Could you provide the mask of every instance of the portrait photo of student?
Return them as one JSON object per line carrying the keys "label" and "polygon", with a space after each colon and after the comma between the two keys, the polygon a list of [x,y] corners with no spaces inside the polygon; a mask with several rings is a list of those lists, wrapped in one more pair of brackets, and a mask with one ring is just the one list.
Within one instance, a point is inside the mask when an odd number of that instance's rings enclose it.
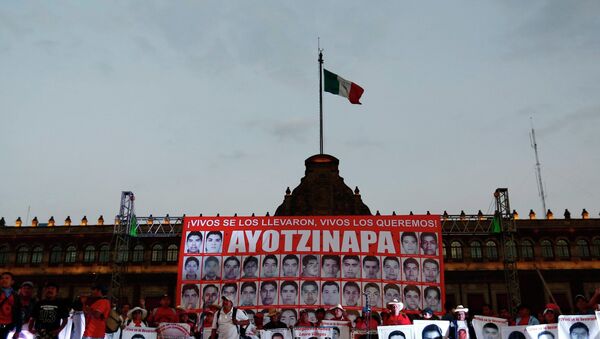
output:
{"label": "portrait photo of student", "polygon": [[243,274],[242,277],[244,279],[258,278],[258,258],[254,256],[246,256],[248,257],[244,257],[242,267]]}
{"label": "portrait photo of student", "polygon": [[341,302],[340,297],[340,290],[339,283],[334,281],[326,281],[322,282],[321,289],[321,303],[325,305],[332,306],[338,305]]}
{"label": "portrait photo of student", "polygon": [[422,281],[430,283],[436,283],[440,282],[439,277],[440,269],[439,265],[439,261],[435,259],[427,258],[428,259],[423,259],[422,264]]}
{"label": "portrait photo of student", "polygon": [[206,233],[205,244],[205,249],[204,253],[221,253],[222,249],[223,236],[222,232],[218,231],[211,231]]}
{"label": "portrait photo of student", "polygon": [[362,268],[363,278],[368,279],[381,279],[381,269],[379,259],[375,256],[364,256],[362,262]]}
{"label": "portrait photo of student", "polygon": [[339,278],[340,274],[340,255],[323,255],[321,258],[321,278]]}
{"label": "portrait photo of student", "polygon": [[[223,280],[236,280],[240,278],[240,259],[237,257],[233,256],[229,256],[224,259],[223,268]],[[238,306],[235,303],[234,304],[234,306]]]}
{"label": "portrait photo of student", "polygon": [[359,256],[355,255],[344,255],[342,262],[342,274],[343,278],[350,279],[356,279],[361,278],[361,264]]}
{"label": "portrait photo of student", "polygon": [[400,280],[400,260],[396,257],[388,256],[383,258],[383,280],[389,280],[396,281]]}
{"label": "portrait photo of student", "polygon": [[181,295],[182,293],[181,302],[183,309],[199,309],[200,293],[199,285],[193,284],[182,284]]}
{"label": "portrait photo of student", "polygon": [[226,297],[234,304],[232,305],[238,307],[238,299],[237,294],[238,288],[236,283],[226,283],[222,285],[221,290],[221,295]]}
{"label": "portrait photo of student", "polygon": [[435,312],[441,311],[441,292],[439,288],[435,286],[426,286],[423,291],[424,306],[425,308],[429,307]]}
{"label": "portrait photo of student", "polygon": [[361,296],[362,295],[360,287],[357,282],[351,281],[343,283],[343,294],[342,292],[343,300],[343,306],[349,306],[353,307],[360,306]]}
{"label": "portrait photo of student", "polygon": [[395,284],[389,283],[384,285],[384,303],[382,304],[387,305],[390,301],[391,303],[394,299],[398,300],[402,300],[400,286]]}
{"label": "portrait photo of student", "polygon": [[424,232],[420,234],[420,242],[421,254],[426,255],[438,255],[438,243],[437,234],[432,232]]}
{"label": "portrait photo of student", "polygon": [[279,277],[279,267],[278,256],[271,254],[262,256],[261,277],[266,278],[275,278]]}
{"label": "portrait photo of student", "polygon": [[206,284],[208,285],[203,285],[202,292],[202,297],[203,305],[200,305],[204,307],[211,305],[217,305],[218,302],[220,298],[219,289],[216,284]]}
{"label": "portrait photo of student", "polygon": [[298,298],[299,294],[298,283],[294,281],[283,281],[280,286],[280,304],[285,305],[294,305],[298,304]]}
{"label": "portrait photo of student", "polygon": [[418,254],[419,247],[418,244],[418,238],[417,233],[413,232],[402,232],[401,235],[401,253],[404,254]]}
{"label": "portrait photo of student", "polygon": [[220,262],[220,258],[215,256],[210,256],[208,257],[204,257],[204,261],[202,273],[203,273],[202,280],[220,280],[221,278],[220,273],[221,269]]}
{"label": "portrait photo of student", "polygon": [[418,286],[414,285],[406,285],[403,289],[403,299],[405,304],[406,310],[417,310],[421,309],[421,291]]}
{"label": "portrait photo of student", "polygon": [[301,260],[302,262],[302,266],[301,277],[320,277],[320,267],[319,256],[317,255],[307,254],[309,255],[303,255]]}
{"label": "portrait photo of student", "polygon": [[198,257],[185,257],[184,261],[183,274],[182,273],[183,280],[199,280],[200,278],[200,258]]}
{"label": "portrait photo of student", "polygon": [[276,281],[262,281],[260,285],[259,298],[260,296],[261,305],[276,305],[278,302],[278,286]]}
{"label": "portrait photo of student", "polygon": [[320,292],[319,285],[316,281],[310,280],[301,282],[301,304],[310,306],[319,304],[319,298]]}
{"label": "portrait photo of student", "polygon": [[414,258],[406,258],[402,260],[403,279],[404,281],[408,281],[415,282],[419,281],[420,275],[420,265],[418,259]]}
{"label": "portrait photo of student", "polygon": [[241,284],[240,291],[240,306],[255,306],[257,303],[257,287],[256,282],[252,281],[246,281]]}
{"label": "portrait photo of student", "polygon": [[297,255],[290,254],[284,255],[281,261],[282,263],[282,269],[281,267],[282,274],[280,274],[284,277],[298,277],[299,275],[299,269],[300,267],[299,262],[300,264],[299,259]]}
{"label": "portrait photo of student", "polygon": [[202,252],[203,235],[202,232],[198,231],[188,231],[186,235],[186,242],[185,253],[188,254],[198,254]]}
{"label": "portrait photo of student", "polygon": [[368,282],[370,283],[363,283],[363,306],[377,307],[381,307],[382,303],[381,289],[378,283]]}
{"label": "portrait photo of student", "polygon": [[[295,309],[291,309],[287,308],[289,309],[282,309],[280,317],[280,321],[288,326],[288,328],[289,328],[293,327],[296,323],[298,319],[298,317],[297,313]],[[274,339],[273,337],[270,339]]]}

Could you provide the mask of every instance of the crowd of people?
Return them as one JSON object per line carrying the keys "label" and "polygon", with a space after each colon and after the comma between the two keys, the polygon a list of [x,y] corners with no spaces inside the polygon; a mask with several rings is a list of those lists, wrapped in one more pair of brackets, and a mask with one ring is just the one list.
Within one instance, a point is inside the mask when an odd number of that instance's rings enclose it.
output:
{"label": "crowd of people", "polygon": [[[73,320],[70,339],[101,339],[107,336],[107,322],[117,323],[119,328],[134,327],[155,327],[162,323],[184,323],[189,324],[191,335],[199,339],[209,337],[223,339],[232,339],[240,337],[256,337],[261,329],[269,329],[320,326],[324,320],[334,320],[346,322],[352,328],[363,330],[375,330],[382,325],[410,325],[415,319],[448,320],[451,325],[450,338],[458,339],[462,337],[458,330],[457,322],[465,321],[469,324],[469,309],[463,306],[446,305],[445,313],[439,318],[430,307],[418,312],[410,311],[406,312],[403,302],[396,299],[387,302],[386,310],[381,312],[366,310],[362,314],[356,310],[347,310],[339,304],[328,309],[303,309],[299,313],[294,309],[267,309],[257,312],[235,308],[231,297],[225,294],[221,296],[220,306],[215,303],[206,307],[199,313],[187,311],[180,307],[174,307],[170,296],[166,294],[162,296],[158,307],[147,310],[143,299],[134,306],[130,304],[113,305],[107,296],[108,290],[104,285],[93,285],[89,295],[78,297],[72,302],[58,299],[60,285],[50,282],[44,284],[41,297],[36,296],[34,283],[28,281],[22,282],[18,290],[14,290],[15,278],[11,272],[3,272],[0,277],[0,339],[7,339],[8,334],[14,331],[13,339],[19,338],[19,334],[25,326],[36,338],[47,339],[58,339],[58,335],[67,325],[70,316]],[[519,305],[515,315],[505,308],[494,311],[490,305],[483,305],[480,315],[497,317],[506,319],[510,325],[529,325],[557,323],[561,310],[558,305],[549,302],[539,314],[534,314],[528,305]],[[574,299],[576,308],[571,314],[594,314],[600,300],[600,287],[589,300],[583,295],[577,295]],[[85,322],[75,321],[83,317]],[[79,323],[86,325],[77,329]]]}

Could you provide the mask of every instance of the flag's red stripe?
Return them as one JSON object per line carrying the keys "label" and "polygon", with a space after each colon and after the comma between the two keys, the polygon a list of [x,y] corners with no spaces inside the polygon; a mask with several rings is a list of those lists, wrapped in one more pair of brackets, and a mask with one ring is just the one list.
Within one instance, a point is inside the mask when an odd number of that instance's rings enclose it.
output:
{"label": "flag's red stripe", "polygon": [[358,101],[362,95],[364,91],[364,89],[353,82],[351,84],[350,91],[348,99],[353,104],[362,104]]}

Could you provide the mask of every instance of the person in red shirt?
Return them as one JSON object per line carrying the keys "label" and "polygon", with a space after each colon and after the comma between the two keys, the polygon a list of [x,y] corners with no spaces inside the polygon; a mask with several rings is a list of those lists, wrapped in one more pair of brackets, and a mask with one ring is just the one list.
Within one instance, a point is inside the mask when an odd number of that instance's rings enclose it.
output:
{"label": "person in red shirt", "polygon": [[14,277],[12,273],[8,272],[3,272],[0,276],[0,339],[6,339],[9,333],[12,329],[16,329],[12,338],[17,339],[21,331],[22,323],[20,300],[17,294],[12,288],[14,281]]}
{"label": "person in red shirt", "polygon": [[401,312],[404,308],[404,304],[396,299],[395,299],[387,303],[387,307],[391,312],[390,316],[384,321],[384,326],[393,325],[411,325],[412,323],[410,319],[409,319],[407,315]]}
{"label": "person in red shirt", "polygon": [[166,294],[161,298],[159,307],[153,309],[149,317],[148,321],[151,326],[155,327],[162,323],[177,323],[179,319],[176,310],[170,306],[171,302],[171,298]]}
{"label": "person in red shirt", "polygon": [[333,314],[333,318],[331,318],[331,320],[344,321],[349,321],[341,304],[337,304],[337,305],[329,309],[329,312]]}
{"label": "person in red shirt", "polygon": [[296,324],[295,326],[298,327],[314,327],[317,325],[316,324],[310,321],[309,318],[309,314],[307,310],[301,310],[300,313],[300,318]]}
{"label": "person in red shirt", "polygon": [[143,320],[145,319],[147,315],[147,311],[144,309],[140,307],[134,307],[134,308],[130,310],[127,314],[127,320],[125,325],[128,327],[147,327],[147,323]]}
{"label": "person in red shirt", "polygon": [[106,287],[102,285],[95,285],[92,289],[91,295],[83,310],[86,322],[84,334],[82,339],[102,339],[105,337],[106,323],[106,319],[108,318],[111,308],[110,301],[105,297],[108,291]]}

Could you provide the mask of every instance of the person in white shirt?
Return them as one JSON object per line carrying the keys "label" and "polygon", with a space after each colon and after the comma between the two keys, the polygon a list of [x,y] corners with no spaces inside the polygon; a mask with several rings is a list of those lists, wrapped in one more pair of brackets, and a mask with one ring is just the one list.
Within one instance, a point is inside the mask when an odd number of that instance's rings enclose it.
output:
{"label": "person in white shirt", "polygon": [[216,313],[213,320],[211,339],[237,339],[240,337],[239,330],[239,326],[247,326],[250,322],[248,317],[244,311],[233,307],[233,302],[228,297],[223,295],[222,298],[222,309]]}

